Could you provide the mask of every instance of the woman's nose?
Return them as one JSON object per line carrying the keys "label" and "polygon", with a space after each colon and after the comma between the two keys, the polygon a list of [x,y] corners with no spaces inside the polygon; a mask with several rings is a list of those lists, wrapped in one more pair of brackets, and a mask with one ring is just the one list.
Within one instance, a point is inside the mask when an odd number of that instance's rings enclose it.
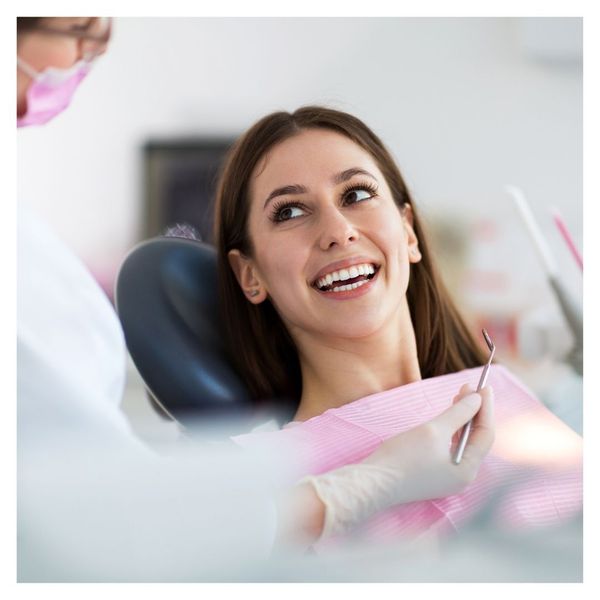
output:
{"label": "woman's nose", "polygon": [[345,217],[337,207],[332,207],[322,213],[319,244],[321,249],[326,250],[335,245],[343,247],[359,239],[359,234],[353,223]]}

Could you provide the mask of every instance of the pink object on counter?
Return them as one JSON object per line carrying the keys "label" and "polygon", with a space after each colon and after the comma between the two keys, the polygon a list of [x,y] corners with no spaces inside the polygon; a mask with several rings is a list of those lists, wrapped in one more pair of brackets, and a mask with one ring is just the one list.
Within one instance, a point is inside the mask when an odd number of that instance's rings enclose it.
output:
{"label": "pink object on counter", "polygon": [[559,231],[581,270],[583,270],[583,260],[581,255],[575,244],[573,239],[562,217],[557,209],[552,209],[552,213],[553,219]]}
{"label": "pink object on counter", "polygon": [[[475,481],[459,494],[435,500],[414,502],[393,508],[372,518],[356,533],[377,539],[405,535],[413,537],[426,533],[446,533],[458,530],[481,510],[490,499],[498,503],[493,509],[493,520],[504,527],[518,527],[550,525],[577,515],[582,506],[582,475],[581,438],[545,408],[523,384],[501,365],[492,364],[487,382],[494,389],[496,424],[496,442],[481,467]],[[449,407],[463,383],[476,387],[481,371],[479,367],[447,375],[415,382],[383,392],[370,395],[301,423],[291,423],[279,431],[250,433],[232,438],[241,446],[259,447],[270,451],[287,452],[291,458],[289,476],[282,484],[292,484],[304,475],[322,473],[363,459],[377,448],[383,440],[428,421]]]}

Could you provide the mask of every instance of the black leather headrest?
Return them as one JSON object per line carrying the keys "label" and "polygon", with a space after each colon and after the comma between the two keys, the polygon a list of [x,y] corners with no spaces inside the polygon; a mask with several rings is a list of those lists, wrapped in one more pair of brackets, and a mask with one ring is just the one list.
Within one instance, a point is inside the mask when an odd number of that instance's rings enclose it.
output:
{"label": "black leather headrest", "polygon": [[254,406],[247,389],[228,361],[223,344],[218,311],[216,253],[212,246],[198,241],[171,237],[158,237],[140,244],[128,254],[118,274],[115,293],[117,311],[122,324],[128,349],[140,374],[153,397],[176,419],[184,424],[210,417],[243,419],[254,414]]}

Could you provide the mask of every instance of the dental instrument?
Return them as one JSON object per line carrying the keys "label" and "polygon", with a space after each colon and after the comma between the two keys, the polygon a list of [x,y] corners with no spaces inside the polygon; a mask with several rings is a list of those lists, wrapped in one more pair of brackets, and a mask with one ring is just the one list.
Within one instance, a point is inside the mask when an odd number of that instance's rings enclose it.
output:
{"label": "dental instrument", "polygon": [[562,216],[557,208],[553,207],[551,211],[554,221],[567,246],[581,270],[583,270],[583,260],[581,254],[577,248]]}
{"label": "dental instrument", "polygon": [[539,227],[536,222],[528,203],[521,189],[510,185],[506,185],[504,190],[511,195],[514,201],[516,207],[525,225],[531,240],[535,248],[549,278],[554,279],[558,276],[558,269],[553,255]]}
{"label": "dental instrument", "polygon": [[527,229],[546,271],[549,283],[552,288],[571,331],[574,337],[574,345],[566,360],[579,375],[583,375],[583,320],[582,309],[569,292],[560,279],[555,260],[534,218],[523,192],[520,188],[510,185],[505,185],[505,191],[511,195]]}
{"label": "dental instrument", "polygon": [[[479,392],[486,384],[489,371],[495,352],[495,346],[485,329],[482,329],[482,333],[489,350],[490,350],[490,354],[488,360],[483,369],[476,391]],[[458,465],[461,461],[472,426],[472,420],[470,420],[464,427],[462,432],[460,438],[453,461]]]}

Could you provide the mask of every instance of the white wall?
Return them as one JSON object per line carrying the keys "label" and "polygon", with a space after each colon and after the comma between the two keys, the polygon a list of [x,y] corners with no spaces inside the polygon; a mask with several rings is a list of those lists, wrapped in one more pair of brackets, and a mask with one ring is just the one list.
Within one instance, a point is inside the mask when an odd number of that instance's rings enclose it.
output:
{"label": "white wall", "polygon": [[[270,110],[295,108],[306,103],[325,103],[349,111],[364,119],[391,147],[420,207],[428,214],[487,215],[515,236],[494,259],[506,269],[522,274],[521,281],[543,282],[526,236],[502,187],[507,182],[522,186],[552,243],[566,278],[580,285],[581,279],[552,226],[545,206],[559,206],[580,247],[582,240],[582,86],[581,20],[462,18],[436,19],[393,18],[373,19],[290,19],[118,18],[115,23],[113,44],[76,96],[72,109],[44,128],[18,131],[18,197],[36,206],[91,267],[112,272],[126,251],[137,241],[142,198],[140,145],[150,137],[195,134],[237,134]],[[541,61],[531,52],[534,46],[549,54],[556,49],[558,60]]]}

